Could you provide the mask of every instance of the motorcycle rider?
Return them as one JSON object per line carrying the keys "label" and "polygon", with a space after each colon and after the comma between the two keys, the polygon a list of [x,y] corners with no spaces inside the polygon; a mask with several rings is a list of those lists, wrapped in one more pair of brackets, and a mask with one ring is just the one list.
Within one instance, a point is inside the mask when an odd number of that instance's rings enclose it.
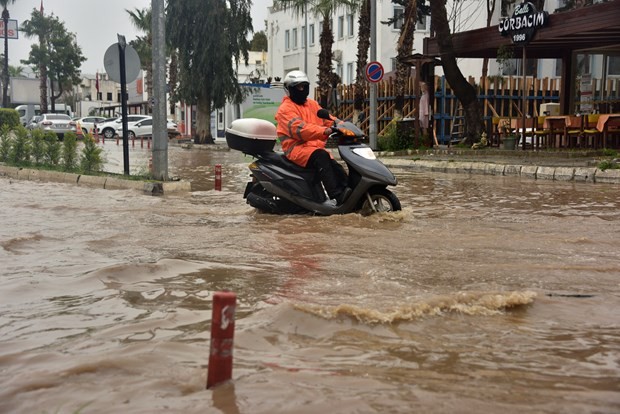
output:
{"label": "motorcycle rider", "polygon": [[307,76],[303,71],[293,70],[286,75],[283,82],[286,95],[283,99],[275,116],[277,123],[277,133],[282,145],[282,149],[287,159],[302,167],[314,168],[319,174],[324,187],[329,197],[336,200],[337,205],[342,204],[351,193],[351,189],[346,186],[347,180],[347,175],[344,169],[325,148],[326,141],[332,132],[333,121],[322,119],[317,116],[317,111],[322,108],[316,101],[308,97],[310,84]]}

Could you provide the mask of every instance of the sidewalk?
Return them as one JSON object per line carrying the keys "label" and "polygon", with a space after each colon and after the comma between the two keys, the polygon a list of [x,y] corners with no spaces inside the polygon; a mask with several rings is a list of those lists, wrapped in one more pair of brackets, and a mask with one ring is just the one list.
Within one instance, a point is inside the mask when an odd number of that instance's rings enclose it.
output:
{"label": "sidewalk", "polygon": [[505,150],[490,148],[477,150],[454,148],[440,148],[426,151],[376,152],[379,159],[389,167],[411,168],[423,171],[513,176],[519,176],[523,178],[600,183],[620,184],[620,169],[611,169],[601,170],[596,167],[604,160],[612,159],[597,151],[539,151]]}
{"label": "sidewalk", "polygon": [[[603,161],[612,159],[594,151],[540,151],[502,150],[490,148],[478,150],[451,148],[441,148],[432,150],[420,151],[413,150],[394,152],[376,152],[377,157],[389,168],[405,168],[422,171],[450,173],[479,174],[501,176],[513,176],[530,179],[616,184],[620,186],[620,169],[611,169],[601,170],[596,167]],[[158,193],[187,192],[191,191],[190,183],[185,181],[173,181],[160,183],[126,180],[121,177],[90,176],[0,165],[0,176],[26,180],[64,182],[98,188],[120,188],[135,189],[150,193]],[[187,150],[229,151],[225,144],[188,146]],[[332,154],[339,159],[337,150],[332,149]]]}
{"label": "sidewalk", "polygon": [[5,177],[22,180],[49,182],[66,183],[93,188],[108,189],[126,189],[137,190],[149,194],[157,194],[186,193],[191,191],[191,184],[186,181],[147,181],[127,179],[120,176],[116,177],[103,175],[89,175],[46,170],[33,168],[25,168],[9,166],[0,164],[0,177]]}

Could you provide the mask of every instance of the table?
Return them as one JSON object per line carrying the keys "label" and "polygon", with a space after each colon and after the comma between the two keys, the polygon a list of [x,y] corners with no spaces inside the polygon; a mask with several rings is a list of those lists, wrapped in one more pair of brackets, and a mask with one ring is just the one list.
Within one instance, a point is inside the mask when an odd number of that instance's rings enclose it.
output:
{"label": "table", "polygon": [[571,116],[567,115],[557,115],[552,116],[545,116],[543,123],[543,129],[553,129],[551,128],[557,129],[557,126],[561,126],[562,130],[566,126],[571,126]]}
{"label": "table", "polygon": [[615,134],[620,134],[620,113],[613,114],[602,114],[600,115],[596,126],[597,130],[603,133],[603,146],[605,149],[608,140],[608,136],[610,131]]}
{"label": "table", "polygon": [[568,146],[568,141],[567,128],[574,123],[574,119],[568,115],[558,115],[556,116],[545,116],[543,123],[543,129],[544,135],[549,138],[553,137],[553,143],[549,146],[561,148],[563,146],[563,142],[566,142],[566,146]]}
{"label": "table", "polygon": [[598,120],[597,127],[596,127],[599,131],[604,132],[605,127],[610,125],[607,124],[609,123],[611,119],[612,126],[619,126],[615,124],[617,120],[620,119],[620,113],[618,114],[602,114],[600,115]]}

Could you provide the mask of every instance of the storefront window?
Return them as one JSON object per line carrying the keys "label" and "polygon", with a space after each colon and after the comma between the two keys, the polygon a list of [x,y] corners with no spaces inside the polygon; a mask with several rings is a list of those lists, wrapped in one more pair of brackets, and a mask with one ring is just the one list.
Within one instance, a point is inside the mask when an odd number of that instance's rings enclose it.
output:
{"label": "storefront window", "polygon": [[620,56],[609,56],[608,59],[608,65],[607,74],[610,76],[620,76]]}

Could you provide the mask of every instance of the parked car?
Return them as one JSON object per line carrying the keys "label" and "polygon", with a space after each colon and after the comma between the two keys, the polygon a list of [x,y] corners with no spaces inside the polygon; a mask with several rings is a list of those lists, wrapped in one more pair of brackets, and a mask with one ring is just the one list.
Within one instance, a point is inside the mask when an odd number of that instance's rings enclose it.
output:
{"label": "parked car", "polygon": [[97,125],[104,123],[106,120],[106,118],[99,116],[85,116],[87,117],[74,118],[75,122],[80,124],[83,134],[85,135],[88,133],[94,132],[93,128]]}
{"label": "parked car", "polygon": [[[117,129],[121,129],[120,135],[122,132],[122,117],[118,117],[114,119],[114,120],[102,123],[101,125],[97,125],[97,131],[99,135],[103,135],[104,137],[109,139],[114,137]],[[128,124],[130,123],[139,121],[143,119],[150,118],[150,116],[146,115],[128,115],[127,120]]]}
{"label": "parked car", "polygon": [[49,113],[44,114],[40,114],[40,118],[36,124],[35,128],[41,129],[45,131],[52,131],[56,133],[60,138],[63,138],[65,133],[70,132],[76,132],[76,124],[69,115],[63,114]]}
{"label": "parked car", "polygon": [[[152,136],[153,130],[153,120],[151,116],[147,118],[143,119],[136,122],[128,123],[128,137],[131,138],[145,136]],[[178,134],[178,129],[177,124],[169,120],[167,122],[167,131],[169,137],[174,136]],[[117,134],[122,135],[122,124],[116,131]]]}
{"label": "parked car", "polygon": [[34,115],[26,125],[26,129],[31,130],[37,127],[37,124],[41,118],[41,116],[39,115]]}

